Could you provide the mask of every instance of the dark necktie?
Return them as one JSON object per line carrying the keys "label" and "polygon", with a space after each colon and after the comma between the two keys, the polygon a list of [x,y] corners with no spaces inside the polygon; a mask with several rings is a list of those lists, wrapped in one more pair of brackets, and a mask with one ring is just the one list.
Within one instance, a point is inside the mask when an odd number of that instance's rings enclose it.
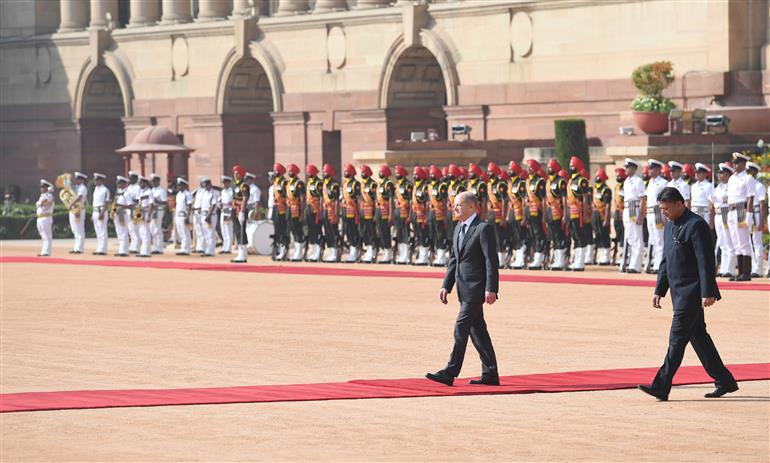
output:
{"label": "dark necktie", "polygon": [[458,236],[458,249],[461,247],[464,239],[466,230],[467,224],[463,223],[463,224]]}

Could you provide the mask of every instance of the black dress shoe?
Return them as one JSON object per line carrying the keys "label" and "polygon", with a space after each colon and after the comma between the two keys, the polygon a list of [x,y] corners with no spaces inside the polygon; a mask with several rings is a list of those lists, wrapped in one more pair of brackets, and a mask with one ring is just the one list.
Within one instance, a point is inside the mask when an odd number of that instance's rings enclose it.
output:
{"label": "black dress shoe", "polygon": [[649,386],[643,385],[637,385],[638,389],[639,389],[647,394],[657,398],[660,401],[667,401],[668,399],[668,395],[665,395]]}
{"label": "black dress shoe", "polygon": [[178,252],[174,255],[181,256],[187,256],[191,255],[188,253],[182,252]]}
{"label": "black dress shoe", "polygon": [[452,386],[453,384],[454,378],[446,373],[444,370],[442,370],[435,373],[427,373],[425,376],[427,379],[444,384],[448,386]]}
{"label": "black dress shoe", "polygon": [[737,384],[733,384],[728,386],[720,386],[716,388],[713,392],[707,393],[703,397],[710,398],[717,398],[722,396],[728,393],[736,392],[739,388]]}
{"label": "black dress shoe", "polygon": [[114,255],[114,256],[121,257],[128,257],[128,254],[121,253],[117,253],[115,254]]}
{"label": "black dress shoe", "polygon": [[489,377],[482,376],[479,380],[474,379],[469,381],[469,384],[476,385],[483,385],[498,386],[500,385],[499,376],[493,376],[495,377],[487,376]]}
{"label": "black dress shoe", "polygon": [[640,272],[633,269],[627,269],[625,272],[629,274],[637,274]]}

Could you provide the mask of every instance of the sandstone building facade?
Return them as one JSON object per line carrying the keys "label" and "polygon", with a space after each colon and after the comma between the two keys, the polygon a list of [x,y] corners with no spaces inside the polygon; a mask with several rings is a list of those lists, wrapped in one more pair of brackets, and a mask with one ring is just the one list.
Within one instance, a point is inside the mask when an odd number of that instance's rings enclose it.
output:
{"label": "sandstone building facade", "polygon": [[[217,176],[236,162],[263,176],[275,160],[301,164],[330,162],[336,165],[359,159],[412,159],[424,150],[426,160],[450,156],[500,160],[521,158],[524,146],[553,146],[553,119],[571,117],[585,118],[592,145],[603,146],[618,138],[618,126],[633,125],[629,105],[636,93],[628,77],[637,65],[658,60],[672,60],[678,76],[669,93],[681,108],[703,107],[731,117],[733,133],[760,134],[770,132],[770,6],[767,0],[466,0],[421,2],[382,0],[9,0],[0,2],[0,156],[3,186],[13,182],[32,195],[38,178],[74,170],[122,173],[127,165],[166,175]],[[195,151],[189,157],[167,158],[165,154],[122,157],[114,152],[149,124],[166,126]],[[471,126],[470,142],[452,141],[448,128],[455,123]],[[435,131],[438,141],[424,143],[407,141],[412,131]]]}

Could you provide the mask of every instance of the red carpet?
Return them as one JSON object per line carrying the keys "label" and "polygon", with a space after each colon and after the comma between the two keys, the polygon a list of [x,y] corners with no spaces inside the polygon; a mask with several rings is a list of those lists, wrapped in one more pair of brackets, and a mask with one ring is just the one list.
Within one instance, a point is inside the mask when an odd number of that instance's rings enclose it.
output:
{"label": "red carpet", "polygon": [[[425,272],[406,270],[371,270],[372,266],[360,264],[342,268],[338,266],[312,266],[285,264],[263,265],[226,264],[209,264],[198,262],[165,261],[146,259],[96,260],[25,256],[4,256],[0,258],[0,263],[33,263],[120,267],[218,271],[281,274],[329,276],[411,278],[422,278],[435,279],[444,277],[444,271]],[[541,283],[645,287],[655,287],[655,281],[634,279],[632,276],[615,278],[571,277],[568,272],[562,276],[546,276],[539,272],[535,274],[527,273],[508,273],[512,271],[501,271],[499,280],[509,282]],[[727,290],[770,291],[770,284],[762,283],[740,283],[719,281],[719,289]],[[374,268],[390,267],[382,265]]]}
{"label": "red carpet", "polygon": [[[583,371],[501,377],[501,386],[496,387],[467,385],[467,380],[458,379],[452,388],[424,379],[357,380],[339,383],[302,384],[285,385],[176,389],[36,392],[0,394],[0,413],[30,411],[127,407],[215,404],[304,401],[380,398],[389,398],[507,394],[609,390],[634,388],[638,383],[650,383],[658,368],[635,368],[627,369]],[[728,365],[738,381],[770,380],[770,363]],[[710,379],[701,366],[687,366],[680,368],[674,381],[675,385],[710,383]]]}

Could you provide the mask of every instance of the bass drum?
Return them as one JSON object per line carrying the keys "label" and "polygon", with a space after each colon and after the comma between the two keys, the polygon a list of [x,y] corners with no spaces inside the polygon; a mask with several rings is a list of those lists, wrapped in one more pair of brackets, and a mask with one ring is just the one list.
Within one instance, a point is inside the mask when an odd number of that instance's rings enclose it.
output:
{"label": "bass drum", "polygon": [[253,236],[253,243],[258,255],[272,255],[273,243],[272,235],[274,234],[274,226],[271,220],[259,220],[257,223]]}

